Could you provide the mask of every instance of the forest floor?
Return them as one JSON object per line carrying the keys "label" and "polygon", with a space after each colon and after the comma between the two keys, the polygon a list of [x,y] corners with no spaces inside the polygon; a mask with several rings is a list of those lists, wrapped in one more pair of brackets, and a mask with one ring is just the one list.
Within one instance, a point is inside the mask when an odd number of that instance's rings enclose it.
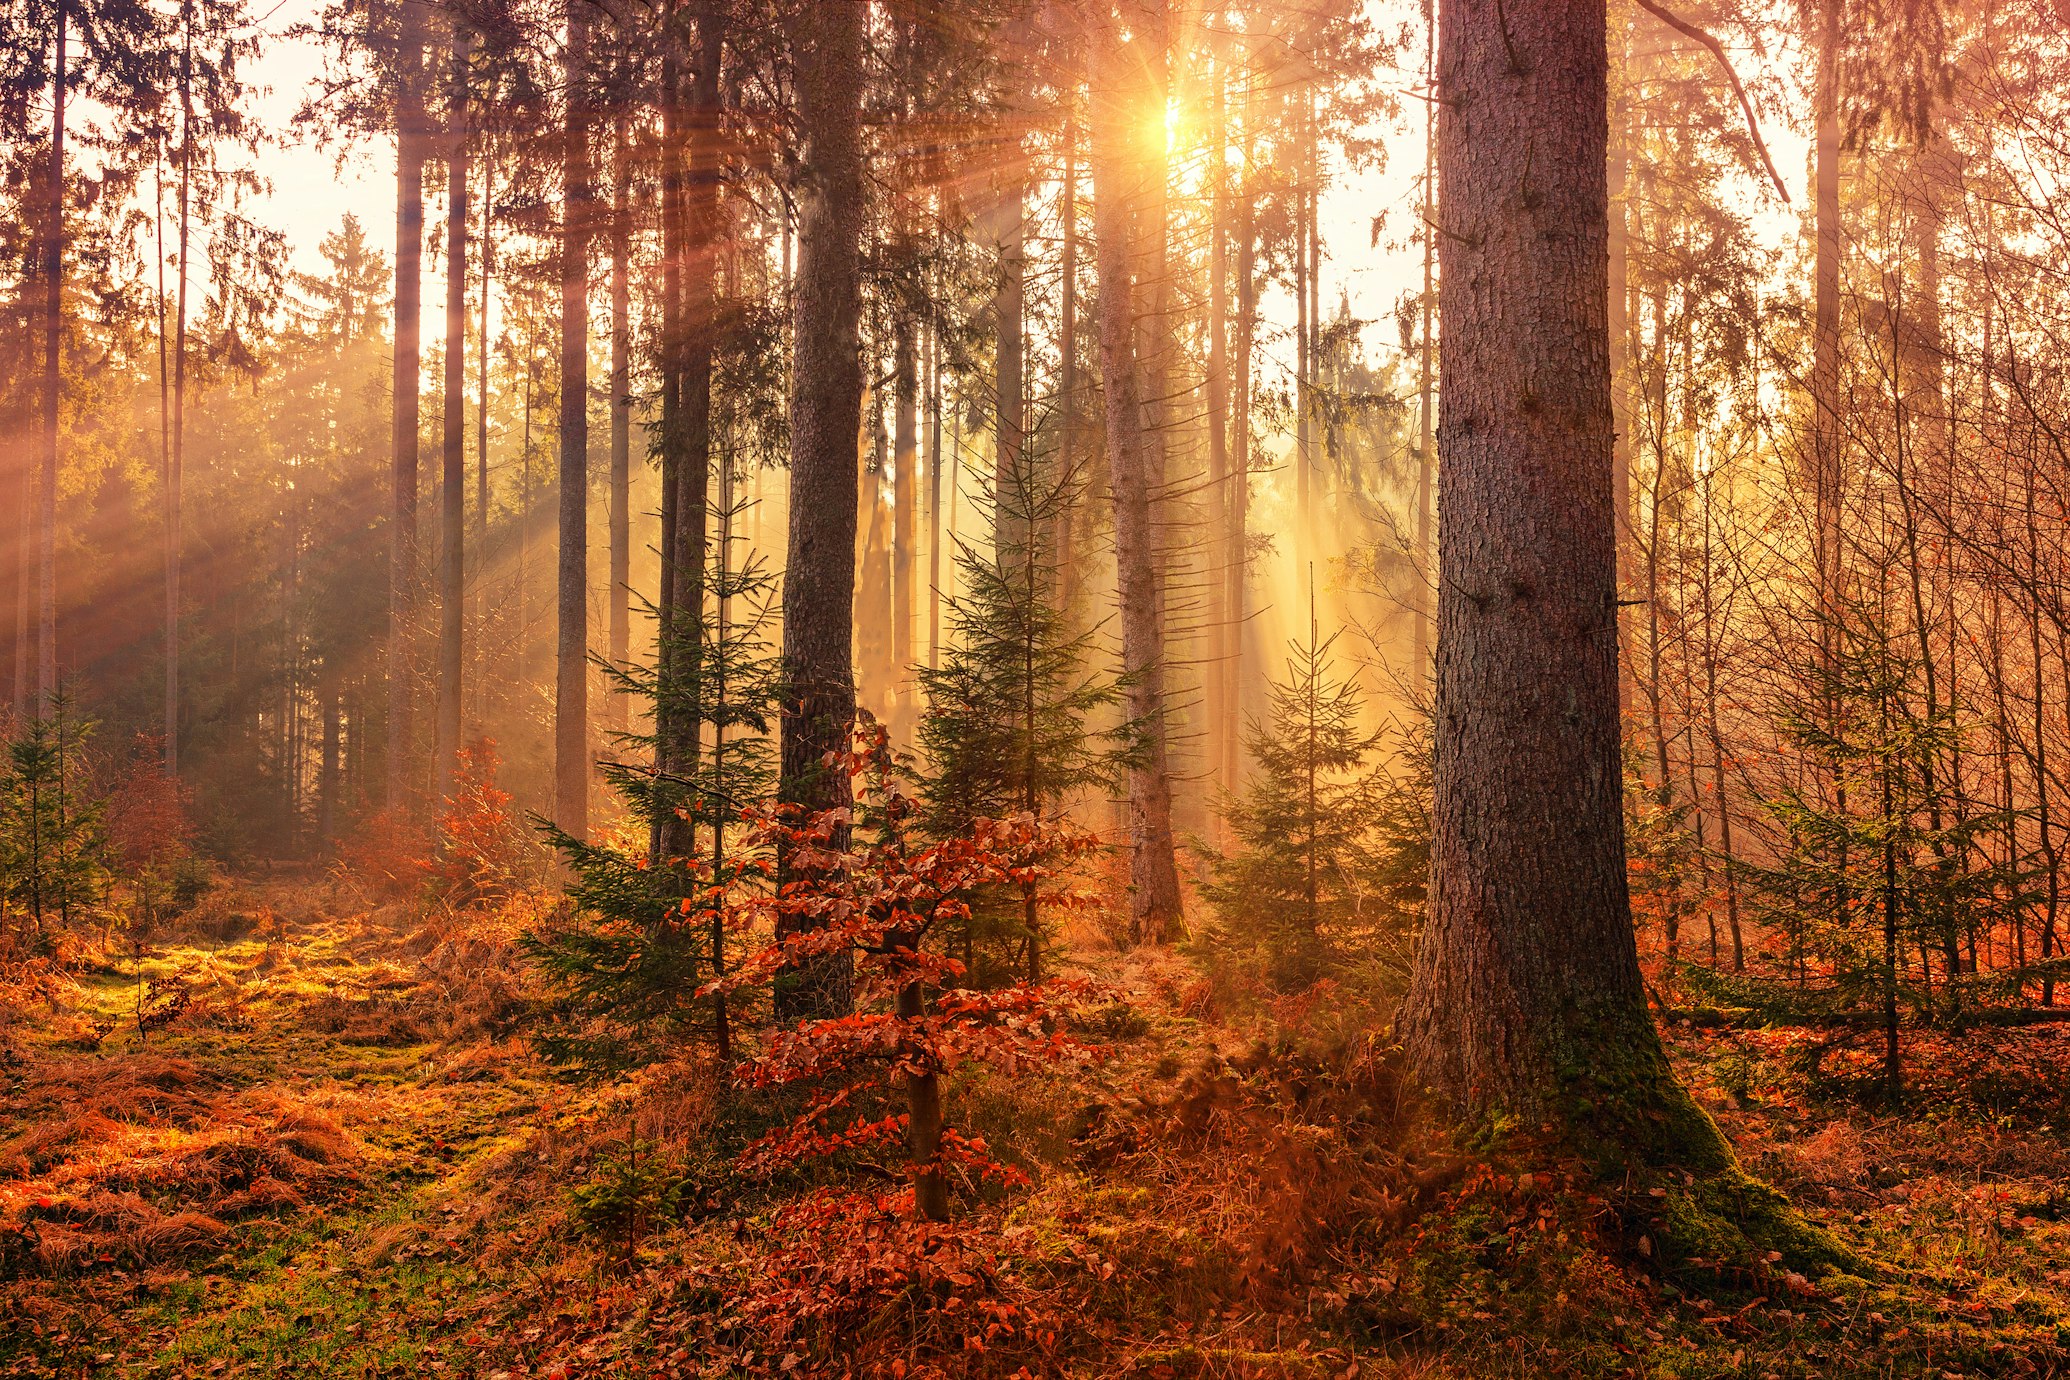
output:
{"label": "forest floor", "polygon": [[725,1153],[760,1128],[695,1069],[660,1069],[608,1089],[558,1079],[522,1037],[527,978],[511,942],[525,915],[461,916],[372,903],[335,878],[227,885],[145,953],[15,979],[0,1005],[0,1375],[554,1378],[681,1375],[1498,1376],[1848,1377],[2070,1375],[2070,1035],[2050,1026],[1915,1041],[1916,1092],[1900,1116],[1848,1095],[1869,1055],[1837,1049],[1811,1067],[1809,1031],[1669,1031],[1681,1071],[1738,1145],[1743,1159],[1861,1257],[1860,1273],[1808,1278],[1777,1258],[1696,1259],[1665,1246],[1655,1189],[1621,1194],[1542,1167],[1479,1163],[1403,1122],[1381,1052],[1355,1037],[1328,990],[1277,1003],[1241,999],[1179,955],[1084,951],[1079,964],[1117,994],[1080,1023],[1106,1056],[1072,1072],[953,1088],[950,1114],[1030,1174],[1027,1188],[966,1193],[954,1226],[914,1228],[841,1179],[743,1182]]}

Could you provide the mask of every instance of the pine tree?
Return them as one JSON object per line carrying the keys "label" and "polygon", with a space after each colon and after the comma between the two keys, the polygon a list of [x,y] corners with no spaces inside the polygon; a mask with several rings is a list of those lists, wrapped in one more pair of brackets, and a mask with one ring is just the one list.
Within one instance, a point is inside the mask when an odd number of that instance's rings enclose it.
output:
{"label": "pine tree", "polygon": [[[946,602],[952,641],[936,667],[915,669],[927,704],[917,735],[929,768],[921,783],[928,829],[940,839],[967,833],[977,821],[1022,815],[1051,820],[1076,793],[1109,784],[1127,759],[1128,729],[1094,729],[1091,721],[1122,701],[1122,684],[1093,670],[1093,633],[1055,599],[1061,560],[1055,546],[1059,515],[1073,503],[1077,485],[1070,475],[1037,476],[1023,463],[1007,478],[1008,492],[989,496],[993,531],[1014,535],[987,548],[959,542],[957,596]],[[1043,941],[1041,918],[1031,883],[1012,897],[978,898],[963,936],[965,968],[976,972],[980,939],[1017,946],[1028,981],[1039,979]]]}
{"label": "pine tree", "polygon": [[[1993,855],[1981,842],[2006,832],[2005,813],[1957,811],[1946,797],[1948,774],[1934,766],[1959,746],[1965,730],[1960,703],[1925,704],[1918,694],[1920,667],[1916,645],[1869,599],[1828,591],[1823,600],[1833,617],[1808,669],[1803,700],[1786,710],[1783,734],[1809,768],[1760,803],[1779,841],[1770,862],[1742,862],[1760,921],[1783,939],[1784,973],[1778,978],[1736,978],[1687,968],[1695,986],[1715,998],[1790,1019],[1859,1024],[1882,1033],[1881,1094],[1895,1105],[1903,1094],[1902,1012],[1924,1021],[1936,1016],[1928,951],[1947,951],[1961,934],[2026,903],[2033,873],[2031,859]],[[1950,1018],[1959,1013],[1963,979],[1950,974],[1943,988]]]}
{"label": "pine tree", "polygon": [[[1225,812],[1236,849],[1209,853],[1210,877],[1202,892],[1218,912],[1228,943],[1262,952],[1270,979],[1281,988],[1305,987],[1355,953],[1374,956],[1398,976],[1406,976],[1407,940],[1422,893],[1421,860],[1428,857],[1427,805],[1422,805],[1413,770],[1399,780],[1374,763],[1390,735],[1368,725],[1367,706],[1356,678],[1338,674],[1333,653],[1338,634],[1322,638],[1312,616],[1309,637],[1290,644],[1285,675],[1270,686],[1267,718],[1250,722],[1245,739],[1257,765],[1244,793]],[[1424,828],[1413,825],[1420,805]]]}
{"label": "pine tree", "polygon": [[[728,919],[733,902],[763,874],[763,857],[741,847],[731,822],[773,790],[776,777],[770,736],[777,695],[776,657],[768,644],[778,581],[758,560],[731,569],[730,533],[739,507],[715,512],[722,536],[712,546],[704,586],[711,598],[701,627],[687,628],[678,607],[668,635],[692,645],[659,648],[656,661],[687,653],[696,657],[699,674],[686,680],[661,676],[656,666],[603,666],[621,692],[663,711],[654,717],[692,726],[705,744],[682,775],[653,768],[653,733],[618,734],[620,756],[602,763],[602,774],[623,802],[634,827],[588,842],[548,824],[544,831],[572,871],[567,912],[556,925],[527,936],[524,947],[559,995],[538,1042],[551,1059],[597,1075],[650,1062],[707,1033],[720,1060],[731,1059],[732,1038],[724,988],[698,993],[727,976]],[[651,858],[648,842],[660,820],[684,820],[694,853]]]}
{"label": "pine tree", "polygon": [[28,916],[38,945],[50,937],[52,922],[68,928],[76,915],[100,902],[109,876],[102,803],[86,792],[82,748],[94,732],[94,722],[72,719],[70,696],[61,690],[50,695],[46,714],[24,722],[7,747],[6,773],[0,784],[0,892],[15,910]]}

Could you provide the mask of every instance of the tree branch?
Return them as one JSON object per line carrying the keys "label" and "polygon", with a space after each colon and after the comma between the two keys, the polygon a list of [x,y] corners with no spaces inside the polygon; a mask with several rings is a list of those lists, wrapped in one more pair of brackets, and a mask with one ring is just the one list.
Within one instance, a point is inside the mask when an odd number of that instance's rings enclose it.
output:
{"label": "tree branch", "polygon": [[1700,43],[1710,51],[1720,64],[1743,111],[1753,143],[1782,200],[1787,204],[1791,199],[1761,134],[1756,116],[1745,90],[1723,46],[1710,33],[1672,13],[1654,0],[1637,0],[1639,6],[1674,30]]}

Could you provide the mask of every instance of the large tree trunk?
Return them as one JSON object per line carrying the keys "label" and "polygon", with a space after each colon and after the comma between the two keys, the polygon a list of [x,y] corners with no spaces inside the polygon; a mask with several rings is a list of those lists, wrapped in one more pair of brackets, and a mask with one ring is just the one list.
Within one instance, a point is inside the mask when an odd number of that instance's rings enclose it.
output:
{"label": "large tree trunk", "polygon": [[1149,448],[1145,430],[1142,377],[1136,355],[1137,333],[1131,221],[1146,189],[1141,161],[1131,158],[1128,135],[1144,105],[1130,96],[1139,90],[1143,64],[1140,40],[1124,46],[1112,32],[1094,38],[1092,162],[1101,349],[1115,534],[1124,669],[1128,678],[1128,711],[1139,736],[1129,774],[1130,872],[1130,933],[1138,942],[1160,943],[1183,923],[1172,828],[1164,697],[1165,654]]}
{"label": "large tree trunk", "polygon": [[1604,0],[1502,8],[1483,0],[1445,0],[1439,36],[1440,309],[1441,489],[1432,906],[1400,1022],[1420,1079],[1466,1113],[1510,1111],[1619,1146],[1647,1126],[1671,1080],[1644,998],[1627,892],[1620,792],[1611,408],[1606,331],[1606,80]]}
{"label": "large tree trunk", "polygon": [[421,76],[424,41],[421,0],[402,0],[396,103],[398,178],[394,311],[392,449],[389,570],[386,801],[391,810],[404,805],[410,734],[411,647],[418,552],[417,523],[421,281],[423,228],[424,115]]}
{"label": "large tree trunk", "polygon": [[470,41],[464,29],[456,25],[452,40],[447,119],[446,333],[443,382],[440,583],[441,610],[435,744],[435,797],[441,801],[448,796],[461,735],[463,662],[465,467],[466,262],[468,202],[468,72]]}
{"label": "large tree trunk", "polygon": [[558,553],[555,718],[555,822],[571,836],[586,838],[591,754],[588,739],[587,555],[588,339],[588,236],[593,194],[589,144],[589,8],[587,0],[567,0],[565,74],[568,87],[562,161],[564,207],[562,212]]}
{"label": "large tree trunk", "polygon": [[[803,149],[797,177],[798,234],[790,411],[792,488],[782,614],[785,687],[780,739],[781,799],[810,811],[844,807],[851,798],[846,771],[826,767],[826,757],[845,748],[855,714],[853,655],[854,570],[862,380],[859,346],[863,164],[860,130],[867,6],[859,0],[829,0],[801,8],[789,21]],[[783,1021],[844,1012],[851,1006],[851,962],[844,955],[787,975],[776,991],[776,1013]]]}

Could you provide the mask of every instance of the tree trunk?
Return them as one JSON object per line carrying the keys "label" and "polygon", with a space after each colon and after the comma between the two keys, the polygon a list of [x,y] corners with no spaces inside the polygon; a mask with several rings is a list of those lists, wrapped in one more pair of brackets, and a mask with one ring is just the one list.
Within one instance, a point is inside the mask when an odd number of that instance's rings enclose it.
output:
{"label": "tree trunk", "polygon": [[[1432,8],[1426,58],[1426,136],[1421,208],[1422,294],[1419,303],[1421,338],[1419,348],[1419,444],[1413,532],[1415,545],[1412,573],[1416,582],[1412,685],[1420,687],[1430,668],[1432,619],[1431,612],[1433,582],[1430,569],[1435,465],[1434,429],[1435,413],[1434,384],[1435,341],[1432,321],[1436,306],[1433,277],[1436,254],[1436,143],[1437,107],[1435,77],[1436,15]],[[1622,270],[1613,256],[1613,282]]]}
{"label": "tree trunk", "polygon": [[391,810],[404,806],[410,730],[411,650],[418,554],[417,521],[421,279],[423,240],[423,176],[425,132],[421,74],[424,44],[422,0],[400,0],[401,34],[396,103],[398,182],[394,309],[393,397],[389,575],[386,802]]}
{"label": "tree trunk", "polygon": [[435,799],[445,800],[450,792],[455,759],[460,746],[463,684],[465,464],[465,363],[467,328],[466,267],[468,200],[468,74],[470,39],[457,23],[452,41],[447,121],[446,335],[443,384],[440,579],[441,614],[437,700]]}
{"label": "tree trunk", "polygon": [[1236,783],[1223,775],[1228,756],[1222,744],[1241,732],[1225,672],[1231,645],[1241,631],[1231,618],[1223,570],[1240,555],[1227,547],[1231,485],[1228,440],[1228,268],[1226,248],[1228,233],[1227,131],[1224,95],[1227,85],[1226,67],[1218,63],[1212,71],[1210,149],[1210,219],[1207,255],[1208,294],[1208,364],[1204,382],[1208,449],[1208,546],[1211,553],[1207,588],[1211,670],[1206,678],[1208,775],[1216,792],[1233,793]]}
{"label": "tree trunk", "polygon": [[899,693],[896,702],[903,707],[909,669],[913,663],[913,626],[917,604],[913,587],[915,558],[918,379],[918,356],[915,321],[909,312],[900,309],[894,322],[893,549],[892,662]]}
{"label": "tree trunk", "polygon": [[[179,716],[181,656],[181,604],[185,419],[187,388],[188,269],[191,241],[193,125],[191,40],[192,8],[183,4],[180,81],[181,141],[177,244],[178,261],[174,337],[171,433],[165,472],[165,534],[164,763],[167,776],[177,776],[179,763]],[[161,349],[164,333],[161,307]]]}
{"label": "tree trunk", "polygon": [[1440,312],[1440,483],[1447,508],[1440,529],[1432,905],[1400,1022],[1417,1075],[1464,1113],[1508,1112],[1557,1125],[1579,1144],[1629,1151],[1674,1087],[1645,1002],[1627,893],[1620,791],[1611,407],[1606,331],[1607,263],[1605,10],[1601,0],[1539,8],[1444,0],[1439,33]]}
{"label": "tree trunk", "polygon": [[[608,654],[612,666],[625,667],[630,654],[630,439],[631,405],[629,368],[630,294],[628,271],[630,252],[630,217],[628,201],[630,173],[627,118],[621,110],[614,127],[610,283],[610,462]],[[612,728],[622,735],[631,723],[629,697],[621,691],[613,693],[609,718]]]}
{"label": "tree trunk", "polygon": [[565,71],[568,88],[562,149],[563,207],[560,251],[561,294],[557,642],[555,702],[555,819],[560,828],[578,839],[587,837],[589,780],[587,627],[588,237],[593,195],[589,145],[589,7],[586,0],[567,0]]}
{"label": "tree trunk", "polygon": [[1095,40],[1092,163],[1102,362],[1115,535],[1124,670],[1128,678],[1127,707],[1139,738],[1129,772],[1130,874],[1130,934],[1137,942],[1160,943],[1183,923],[1174,847],[1164,705],[1165,655],[1151,475],[1136,341],[1131,220],[1146,191],[1143,172],[1130,156],[1128,135],[1143,103],[1130,97],[1142,68],[1141,40],[1123,46],[1111,32]]}
{"label": "tree trunk", "polygon": [[[845,807],[851,798],[846,771],[828,768],[826,758],[845,749],[855,714],[853,659],[854,570],[862,387],[859,338],[864,190],[860,121],[867,7],[857,0],[806,6],[788,20],[803,146],[797,176],[798,227],[790,413],[792,486],[782,615],[785,686],[780,734],[781,800],[811,811]],[[779,1021],[842,1013],[851,1008],[852,960],[844,954],[785,975],[774,1000]]]}
{"label": "tree trunk", "polygon": [[43,304],[44,352],[42,386],[43,461],[39,501],[38,548],[38,716],[51,714],[57,689],[56,534],[60,433],[62,318],[65,234],[64,217],[64,137],[66,132],[68,15],[65,0],[56,4],[52,90],[53,108],[44,241]]}

